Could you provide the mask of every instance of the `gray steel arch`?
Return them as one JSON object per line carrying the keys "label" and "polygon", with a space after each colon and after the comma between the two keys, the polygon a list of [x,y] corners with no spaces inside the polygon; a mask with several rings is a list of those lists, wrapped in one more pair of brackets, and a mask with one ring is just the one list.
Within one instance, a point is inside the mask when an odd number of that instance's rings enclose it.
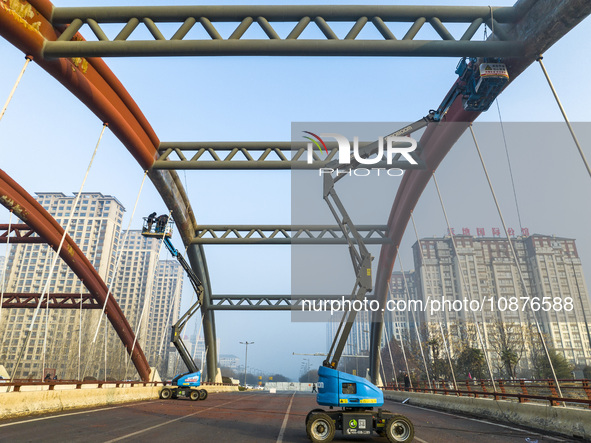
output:
{"label": "gray steel arch", "polygon": [[171,212],[179,233],[185,246],[191,267],[202,282],[204,287],[202,306],[204,339],[206,345],[207,367],[207,377],[210,381],[214,381],[217,374],[217,345],[215,325],[215,318],[212,308],[211,297],[212,293],[205,253],[202,245],[194,244],[194,239],[197,228],[197,223],[187,195],[184,189],[176,171],[164,171],[151,169],[148,174],[151,180]]}

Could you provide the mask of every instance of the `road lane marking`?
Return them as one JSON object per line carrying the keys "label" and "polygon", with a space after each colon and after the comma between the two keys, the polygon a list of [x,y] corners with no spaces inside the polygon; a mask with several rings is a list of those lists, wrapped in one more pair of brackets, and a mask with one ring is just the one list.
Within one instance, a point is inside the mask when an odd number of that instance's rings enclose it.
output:
{"label": "road lane marking", "polygon": [[[121,408],[134,406],[138,404],[138,402],[134,402],[136,403],[112,407],[81,411],[62,414],[49,416],[30,419],[13,422],[4,424],[0,424],[0,428],[33,422],[47,420],[69,416],[98,412]],[[140,402],[143,404],[152,403],[160,400],[154,400],[152,401]]]}
{"label": "road lane marking", "polygon": [[492,422],[485,420],[473,418],[455,414],[450,413],[427,408],[406,403],[405,405],[411,407],[441,414],[459,418],[478,422],[488,424],[495,426],[506,428],[514,431],[518,431],[522,433],[528,433],[548,439],[558,441],[568,441],[563,438],[559,438],[545,435],[537,432],[525,429],[517,428],[510,426]]}
{"label": "road lane marking", "polygon": [[294,396],[295,396],[295,392],[294,392],[291,398],[284,418],[282,424],[276,443],[281,443],[283,442],[283,438],[291,409]]}
{"label": "road lane marking", "polygon": [[106,443],[113,443],[119,441],[141,434],[166,425],[172,423],[179,421],[183,419],[197,415],[212,409],[232,403],[243,400],[245,398],[241,398],[233,400],[227,402],[198,411],[187,415],[158,424],[148,428],[142,429],[138,431],[113,439],[105,442]]}
{"label": "road lane marking", "polygon": [[420,443],[428,443],[428,442],[422,439],[415,436],[414,435],[414,440],[415,440]]}

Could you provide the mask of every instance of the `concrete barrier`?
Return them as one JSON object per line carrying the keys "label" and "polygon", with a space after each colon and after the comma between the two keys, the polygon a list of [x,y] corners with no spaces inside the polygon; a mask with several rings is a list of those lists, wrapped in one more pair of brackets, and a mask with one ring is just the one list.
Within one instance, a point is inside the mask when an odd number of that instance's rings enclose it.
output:
{"label": "concrete barrier", "polygon": [[[108,387],[89,389],[67,389],[0,393],[0,419],[18,417],[76,409],[103,406],[129,402],[158,399],[158,394],[162,386],[149,387],[139,386],[132,387]],[[202,386],[210,393],[238,391],[238,386]]]}
{"label": "concrete barrier", "polygon": [[467,415],[496,420],[501,422],[523,426],[538,430],[559,434],[572,438],[591,440],[591,410],[578,408],[555,406],[554,407],[531,403],[520,403],[503,400],[496,400],[485,398],[462,397],[446,395],[389,391],[384,391],[384,398],[396,401],[402,401],[408,398],[408,404],[459,413]]}

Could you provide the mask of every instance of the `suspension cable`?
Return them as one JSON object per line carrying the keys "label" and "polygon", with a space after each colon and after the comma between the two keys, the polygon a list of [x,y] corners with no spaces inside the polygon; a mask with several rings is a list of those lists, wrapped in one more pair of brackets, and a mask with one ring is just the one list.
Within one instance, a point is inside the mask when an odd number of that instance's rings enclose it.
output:
{"label": "suspension cable", "polygon": [[28,346],[33,328],[40,311],[41,305],[49,289],[50,284],[53,277],[53,273],[62,248],[71,225],[78,204],[92,165],[102,138],[109,123],[104,122],[101,132],[97,142],[80,188],[76,196],[72,205],[72,210],[68,218],[67,223],[65,228],[55,255],[52,261],[51,268],[37,306],[34,312],[29,328],[25,330],[25,339],[23,344],[21,347],[11,378],[11,382],[13,381],[23,356]]}
{"label": "suspension cable", "polygon": [[[416,318],[414,310],[411,310],[413,321],[415,325],[415,329],[424,365],[428,381],[429,387],[432,388],[431,381],[427,364],[424,352],[420,335],[417,326]],[[405,287],[405,291],[407,302],[411,299],[405,274],[404,275],[404,270],[400,253],[397,246],[397,256],[399,261],[401,272],[402,273]]]}
{"label": "suspension cable", "polygon": [[[382,334],[384,342],[388,349],[392,367],[392,370],[396,384],[397,386],[398,384],[398,380],[396,374],[395,367],[392,354],[390,345],[390,341],[387,340],[387,337],[385,332],[385,328],[382,328]],[[387,384],[387,380],[385,372],[385,368],[384,370],[384,383]],[[383,316],[382,314],[382,322],[384,321]]]}
{"label": "suspension cable", "polygon": [[398,385],[398,381],[395,369],[395,367],[392,352],[390,344],[390,342],[388,342],[387,346],[391,362],[393,375],[394,375],[393,379],[396,383],[396,387]]}
{"label": "suspension cable", "polygon": [[107,322],[105,319],[104,328],[104,343],[105,347],[104,348],[104,366],[105,370],[104,375],[104,381],[107,381]]}
{"label": "suspension cable", "polygon": [[[442,319],[439,311],[437,311],[437,317],[440,328],[443,343],[454,384],[454,387],[457,391],[457,385],[455,376],[455,372],[452,365],[450,353],[445,336],[442,325]],[[411,218],[420,253],[421,261],[422,265],[426,264],[421,242],[416,225],[414,218],[413,212],[411,210]],[[427,271],[427,276],[424,282],[428,283],[430,279],[429,273]],[[426,286],[434,286],[433,284]]]}
{"label": "suspension cable", "polygon": [[105,312],[108,300],[111,293],[120,264],[121,258],[123,254],[125,243],[127,240],[138,204],[145,180],[147,173],[147,169],[143,175],[140,187],[131,215],[128,225],[127,229],[120,244],[119,250],[116,261],[114,269],[112,275],[110,279],[110,284],[105,299],[99,319],[93,340],[92,341],[92,345],[94,345],[96,341],[103,316]]}
{"label": "suspension cable", "polygon": [[[168,326],[172,312],[174,309],[174,303],[172,303],[172,290],[171,293],[170,308],[168,312],[168,313],[163,329],[165,332],[168,328]],[[160,361],[160,356],[161,356],[164,344],[164,337],[168,334],[164,333],[161,337],[161,342],[159,348],[158,346],[158,351],[159,363]],[[168,263],[165,263],[164,268],[163,282],[164,281],[166,281],[168,274]]]}
{"label": "suspension cable", "polygon": [[[500,219],[516,266],[520,277],[524,292],[527,298],[531,298],[528,290],[516,252],[511,239],[503,216],[487,169],[480,149],[471,124],[469,125],[470,129],[486,178]],[[550,357],[546,342],[543,336],[540,325],[538,321],[536,313],[530,306],[531,311],[533,316],[538,334],[549,363],[553,378],[558,390],[560,398],[562,395],[561,389],[555,371],[553,364]]]}
{"label": "suspension cable", "polygon": [[[49,307],[49,299],[46,304],[45,311],[45,323],[43,343],[42,358],[42,365],[43,369],[45,369],[46,363],[47,347],[47,343],[49,323],[50,318]],[[44,376],[41,378],[44,379]]]}
{"label": "suspension cable", "polygon": [[[381,368],[383,377],[381,375],[380,378],[382,378],[382,386],[386,385],[385,384],[386,376],[383,361],[381,355],[381,343],[382,341],[386,342],[385,328],[382,328],[382,336],[380,339],[380,343],[378,343],[378,348],[379,364]],[[378,371],[378,375],[380,375],[379,370]]]}
{"label": "suspension cable", "polygon": [[86,361],[83,377],[86,375],[86,370],[88,366],[88,362],[94,357],[96,342],[103,318],[107,319],[105,313],[107,304],[115,282],[116,276],[120,266],[125,244],[127,240],[138,204],[147,173],[145,170],[141,183],[127,228],[119,244],[119,249],[117,255],[113,272],[108,285],[107,294],[104,301],[101,313],[99,316],[94,336],[90,344],[90,350],[88,354],[90,358]]}
{"label": "suspension cable", "polygon": [[11,210],[10,213],[8,228],[6,248],[7,254],[6,252],[6,257],[3,264],[1,281],[0,300],[0,324],[2,318],[1,316],[3,303],[4,299],[5,283],[6,271],[10,246],[10,235],[12,223],[13,210]]}
{"label": "suspension cable", "polygon": [[[138,339],[138,336],[141,332],[142,328],[142,324],[144,316],[151,302],[152,297],[148,296],[144,301],[144,303],[137,326],[135,333],[133,344],[131,349],[130,356],[132,356]],[[166,230],[164,230],[160,241],[158,253],[157,257],[159,258],[166,235]],[[151,275],[155,274],[155,270],[158,263],[158,259],[157,259],[152,270]],[[173,211],[169,211],[168,216],[169,220]],[[127,374],[128,366],[126,366],[126,370],[125,374],[127,379]],[[128,363],[129,366],[129,360]]]}
{"label": "suspension cable", "polygon": [[82,331],[82,313],[83,291],[81,286],[80,297],[79,318],[79,330],[78,351],[78,380],[81,381],[80,379],[81,373],[81,353]]}
{"label": "suspension cable", "polygon": [[[434,171],[433,174],[433,179],[437,192],[448,229],[451,239],[453,248],[457,258],[460,277],[460,282],[461,288],[466,291],[468,296],[472,301],[471,288],[468,287],[465,281],[463,267],[461,263],[460,256],[455,239],[455,236],[451,227],[447,214],[439,187],[436,178]],[[470,309],[472,314],[477,332],[477,335],[486,361],[494,392],[497,392],[495,382],[489,357],[480,329],[476,315],[474,311]],[[485,328],[485,322],[483,316],[483,328]]]}
{"label": "suspension cable", "polygon": [[[196,331],[196,339],[195,346],[193,352],[193,358],[194,362],[197,354],[197,349],[199,341],[201,338],[202,326],[203,328],[204,313],[202,313],[198,331]],[[200,358],[201,368],[204,369],[204,358]],[[195,329],[197,329],[197,322],[195,322]]]}
{"label": "suspension cable", "polygon": [[577,137],[564,109],[551,80],[547,71],[542,61],[543,57],[541,54],[537,60],[538,61],[556,101],[559,108],[562,114],[573,139],[589,175],[591,178],[591,168],[588,162]]}
{"label": "suspension cable", "polygon": [[[407,359],[403,340],[402,335],[402,333],[400,333],[400,338],[401,350],[403,355],[404,363],[405,361],[406,372],[410,380],[410,371]],[[388,281],[388,286],[389,296],[392,296],[390,281]],[[385,328],[381,328],[384,332],[385,334]],[[412,380],[411,383],[410,387],[412,388]],[[392,333],[394,339],[394,332],[393,334]],[[405,281],[405,286],[406,284],[406,279]]]}
{"label": "suspension cable", "polygon": [[502,117],[498,97],[495,101],[497,108],[501,129],[504,145],[511,181],[514,199],[517,213],[518,220],[520,227],[522,233],[523,231],[523,227],[518,201],[512,166],[509,154],[508,145]]}
{"label": "suspension cable", "polygon": [[33,58],[32,56],[28,55],[25,58],[26,60],[24,65],[11,91],[10,92],[8,97],[1,111],[0,112],[0,121],[1,121],[12,98],[20,82],[29,63]]}
{"label": "suspension cable", "polygon": [[[49,315],[47,308],[47,304],[44,314],[45,314],[45,321],[40,322],[38,329],[38,333],[40,337],[44,324],[45,326],[43,333],[43,346],[42,355],[41,376],[40,375],[41,380],[44,380],[46,375],[44,370],[46,366],[46,347],[48,327]],[[49,267],[49,263],[51,262],[50,256],[53,251],[49,246],[50,245],[45,245],[46,251],[44,262],[44,265],[42,269],[43,275],[45,275],[46,271]],[[41,291],[41,286],[37,290]]]}

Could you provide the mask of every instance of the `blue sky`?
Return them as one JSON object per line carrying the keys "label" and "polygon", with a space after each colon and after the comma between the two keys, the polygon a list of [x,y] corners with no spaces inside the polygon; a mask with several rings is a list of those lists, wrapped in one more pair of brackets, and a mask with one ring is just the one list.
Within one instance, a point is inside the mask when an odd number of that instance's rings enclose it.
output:
{"label": "blue sky", "polygon": [[[109,59],[105,60],[137,102],[162,141],[290,140],[291,121],[414,121],[438,105],[454,81],[457,58],[374,58],[242,57]],[[79,188],[102,123],[51,77],[36,65],[31,63],[0,125],[1,167],[29,191],[74,192]],[[587,276],[591,275],[591,244],[588,238],[588,200],[590,180],[577,160],[575,148],[567,139],[562,147],[569,161],[548,152],[522,152],[509,141],[510,152],[515,154],[518,191],[528,203],[523,208],[524,223],[533,232],[577,237]],[[290,223],[290,172],[251,172],[179,171],[199,223],[207,224]],[[291,323],[289,313],[217,312],[216,321],[221,353],[243,356],[244,348],[239,341],[255,341],[249,352],[249,366],[269,372],[279,372],[295,378],[299,373],[301,358],[290,354],[324,352],[326,339],[325,325]],[[290,290],[290,249],[288,247],[205,247],[214,293],[287,294]],[[543,59],[572,121],[591,121],[590,51],[591,19],[587,19],[547,52]],[[114,195],[126,206],[129,218],[142,180],[142,171],[118,140],[107,130],[85,189]],[[504,122],[533,122],[562,121],[561,116],[537,63],[518,78],[499,98]],[[465,160],[467,169],[479,167],[474,157],[452,152],[438,173],[452,222],[456,229],[499,226],[490,207],[475,212],[462,204],[469,182],[464,182],[458,168]],[[5,100],[24,62],[23,54],[6,42],[0,40],[0,103]],[[422,236],[443,235],[446,225],[438,208],[431,210],[432,195],[416,209]],[[139,229],[142,215],[166,209],[151,183],[145,185],[133,226]],[[500,198],[510,225],[517,226],[509,188],[504,187]],[[401,247],[406,268],[411,266],[410,246],[415,236],[409,232]],[[508,181],[501,157],[491,174],[500,184]],[[548,197],[562,205],[552,216],[538,209],[548,205]],[[140,2],[121,1],[86,4],[167,4],[161,1]],[[479,121],[499,121],[495,105]],[[57,6],[81,5],[79,1],[54,1]],[[8,221],[8,212],[0,207],[0,220]],[[412,4],[446,4],[435,0]],[[256,4],[279,4],[284,2],[257,1]],[[513,1],[498,1],[496,5],[511,5]],[[327,2],[300,2],[320,5]],[[589,143],[584,148],[591,157]],[[475,1],[463,4],[489,4]],[[392,4],[376,0],[373,4]]]}

